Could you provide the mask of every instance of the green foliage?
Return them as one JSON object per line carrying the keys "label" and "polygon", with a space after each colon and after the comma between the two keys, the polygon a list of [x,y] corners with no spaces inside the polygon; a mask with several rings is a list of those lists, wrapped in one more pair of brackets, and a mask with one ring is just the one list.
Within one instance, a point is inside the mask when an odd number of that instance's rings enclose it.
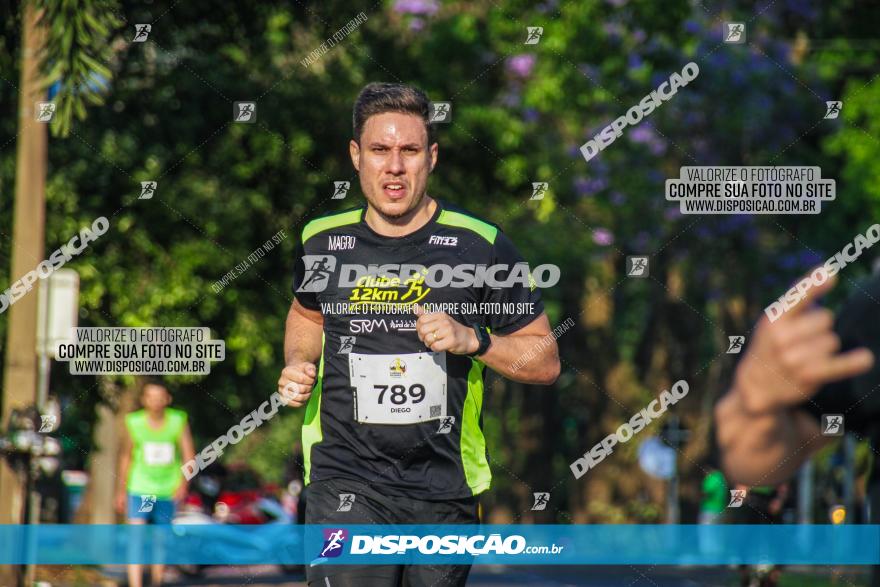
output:
{"label": "green foliage", "polygon": [[110,61],[115,57],[110,40],[123,20],[117,15],[118,3],[114,0],[82,0],[75,2],[65,2],[54,0],[33,0],[35,6],[40,12],[39,26],[44,27],[46,41],[44,51],[41,57],[41,68],[44,72],[43,87],[48,88],[56,83],[60,86],[55,97],[56,111],[51,124],[52,132],[57,136],[68,136],[74,120],[85,120],[87,106],[100,106],[104,104],[104,94],[112,76]]}

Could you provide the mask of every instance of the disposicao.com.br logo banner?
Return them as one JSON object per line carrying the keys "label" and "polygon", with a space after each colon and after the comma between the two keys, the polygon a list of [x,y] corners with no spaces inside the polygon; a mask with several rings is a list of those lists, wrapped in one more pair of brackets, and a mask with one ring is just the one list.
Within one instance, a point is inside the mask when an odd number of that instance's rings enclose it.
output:
{"label": "disposicao.com.br logo banner", "polygon": [[310,561],[312,565],[327,563],[329,558],[336,562],[358,562],[381,563],[416,562],[428,564],[432,562],[473,562],[476,557],[488,555],[501,556],[530,555],[550,556],[560,554],[566,549],[564,545],[530,542],[523,535],[509,532],[483,532],[481,528],[472,526],[352,526],[345,528],[325,528],[321,529],[322,539],[311,540],[307,531],[305,544],[320,543],[320,547],[316,549],[317,559]]}
{"label": "disposicao.com.br logo banner", "polygon": [[363,525],[329,526],[273,524],[257,525],[121,525],[0,525],[0,564],[79,565],[158,564],[246,565],[257,564],[393,564],[626,565],[630,564],[659,565],[775,564],[880,565],[880,526],[876,525],[613,525]]}

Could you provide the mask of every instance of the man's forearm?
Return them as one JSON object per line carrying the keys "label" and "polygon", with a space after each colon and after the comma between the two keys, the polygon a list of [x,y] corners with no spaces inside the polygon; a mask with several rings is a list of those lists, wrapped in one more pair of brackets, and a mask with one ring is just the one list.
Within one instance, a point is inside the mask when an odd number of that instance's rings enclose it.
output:
{"label": "man's forearm", "polygon": [[541,336],[537,335],[505,336],[491,335],[492,343],[486,353],[478,358],[495,371],[507,378],[518,382],[548,385],[553,383],[559,375],[560,368],[557,344],[550,335]]}
{"label": "man's forearm", "polygon": [[322,340],[323,326],[305,317],[292,305],[288,315],[286,323],[284,348],[285,364],[290,365],[303,362],[317,363],[320,358],[322,350]]}
{"label": "man's forearm", "polygon": [[791,478],[805,460],[828,441],[820,434],[818,424],[811,415],[801,410],[788,409],[762,414],[751,414],[745,410],[739,394],[734,388],[716,405],[715,416],[718,427],[717,438],[722,458],[722,466],[730,482],[752,485],[774,485]]}

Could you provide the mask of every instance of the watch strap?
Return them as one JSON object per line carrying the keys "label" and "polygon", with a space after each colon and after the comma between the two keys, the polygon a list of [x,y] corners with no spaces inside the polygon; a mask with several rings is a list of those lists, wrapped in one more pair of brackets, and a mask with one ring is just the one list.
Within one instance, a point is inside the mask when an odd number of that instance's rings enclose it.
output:
{"label": "watch strap", "polygon": [[491,344],[491,339],[490,334],[487,328],[479,325],[473,325],[472,327],[475,333],[479,343],[478,349],[474,352],[467,355],[472,357],[484,354],[488,349]]}

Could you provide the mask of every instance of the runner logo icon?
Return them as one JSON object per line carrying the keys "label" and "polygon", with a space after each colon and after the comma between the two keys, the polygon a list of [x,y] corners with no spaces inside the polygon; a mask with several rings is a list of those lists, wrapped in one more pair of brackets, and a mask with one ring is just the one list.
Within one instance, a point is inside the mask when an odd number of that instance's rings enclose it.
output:
{"label": "runner logo icon", "polygon": [[842,101],[826,101],[826,113],[824,117],[826,119],[836,119],[841,111],[842,105]]}
{"label": "runner logo icon", "polygon": [[157,499],[157,495],[141,495],[141,503],[138,509],[138,512],[152,512]]}
{"label": "runner logo icon", "polygon": [[727,507],[733,507],[737,508],[742,506],[746,497],[747,492],[743,489],[731,489],[730,492],[730,501]]}
{"label": "runner logo icon", "polygon": [[429,102],[430,110],[430,122],[435,123],[446,123],[451,122],[451,102]]}
{"label": "runner logo icon", "polygon": [[141,181],[141,193],[138,199],[151,199],[156,191],[157,185],[157,181]]}
{"label": "runner logo icon", "polygon": [[530,200],[542,200],[549,186],[548,182],[532,182],[532,186],[533,190]]}
{"label": "runner logo icon", "polygon": [[451,416],[447,416],[442,419],[439,427],[437,433],[440,434],[448,434],[450,433],[455,422],[455,417]]}
{"label": "runner logo icon", "polygon": [[234,102],[234,122],[243,123],[252,123],[256,122],[256,102]]}
{"label": "runner logo icon", "polygon": [[527,27],[527,38],[525,42],[526,45],[533,45],[538,43],[543,33],[543,27]]}
{"label": "runner logo icon", "polygon": [[349,354],[353,349],[356,340],[356,336],[340,336],[340,347],[338,353],[341,354]]}
{"label": "runner logo icon", "polygon": [[822,414],[822,435],[829,436],[843,436],[844,432],[843,428],[844,424],[844,417],[840,414]]}
{"label": "runner logo icon", "polygon": [[132,42],[145,42],[148,38],[151,28],[151,24],[135,24],[136,32],[135,36],[132,40]]}
{"label": "runner logo icon", "polygon": [[724,41],[726,43],[735,43],[737,44],[745,42],[745,27],[744,23],[737,23],[732,22],[728,23],[725,23],[726,29],[726,35]]}
{"label": "runner logo icon", "polygon": [[545,510],[548,503],[550,494],[547,492],[533,492],[534,499],[534,503],[532,507],[532,511],[541,511]]}
{"label": "runner logo icon", "polygon": [[41,122],[49,122],[51,121],[56,110],[56,105],[52,102],[37,102],[37,110],[36,121]]}
{"label": "runner logo icon", "polygon": [[643,278],[648,277],[648,258],[640,256],[627,256],[627,275],[631,277],[638,277]]}
{"label": "runner logo icon", "polygon": [[56,424],[57,420],[56,415],[50,414],[48,415],[41,415],[41,423],[39,431],[41,433],[46,433],[54,431],[56,428]]}
{"label": "runner logo icon", "polygon": [[299,292],[316,293],[324,291],[329,283],[329,276],[335,270],[336,264],[336,257],[332,255],[303,255],[303,262],[305,266],[305,274],[302,282],[296,291]]}
{"label": "runner logo icon", "polygon": [[745,336],[729,336],[729,346],[727,350],[727,354],[739,354],[743,346],[745,340]]}
{"label": "runner logo icon", "polygon": [[348,536],[347,531],[343,529],[325,529],[324,534],[325,540],[318,558],[329,558],[338,557],[344,551],[344,543]]}
{"label": "runner logo icon", "polygon": [[350,181],[334,181],[334,192],[331,199],[343,199],[346,197],[347,193],[350,188]]}
{"label": "runner logo icon", "polygon": [[340,502],[336,512],[346,512],[351,511],[353,504],[355,500],[355,494],[346,493],[342,494],[339,494]]}

